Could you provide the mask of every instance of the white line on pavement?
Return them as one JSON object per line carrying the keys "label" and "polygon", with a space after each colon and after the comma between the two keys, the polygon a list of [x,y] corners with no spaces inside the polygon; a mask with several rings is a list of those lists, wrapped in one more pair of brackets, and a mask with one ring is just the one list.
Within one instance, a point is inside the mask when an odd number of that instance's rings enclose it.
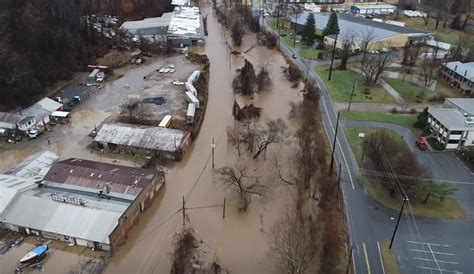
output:
{"label": "white line on pavement", "polygon": [[437,254],[450,256],[454,256],[454,254],[450,253],[439,252],[433,251],[429,251],[414,249],[410,249],[410,250],[418,252],[431,253]]}
{"label": "white line on pavement", "polygon": [[424,244],[433,246],[437,246],[448,247],[446,248],[450,247],[449,245],[437,244],[425,242],[420,242],[412,241],[408,240],[407,242],[417,244]]}
{"label": "white line on pavement", "polygon": [[367,274],[371,274],[371,270],[370,265],[368,258],[367,252],[366,245],[367,244],[363,243],[363,249],[365,257],[365,259],[367,267]]}
{"label": "white line on pavement", "polygon": [[425,269],[430,270],[434,270],[444,272],[454,273],[459,274],[463,274],[463,272],[450,270],[440,269],[428,268],[430,267],[417,266],[417,268]]}
{"label": "white line on pavement", "polygon": [[[437,262],[441,263],[452,264],[459,264],[458,262],[444,261],[440,260],[436,260]],[[430,259],[416,257],[412,257],[417,260],[432,261],[436,261],[432,259]]]}
{"label": "white line on pavement", "polygon": [[382,267],[383,274],[385,274],[385,272],[383,260],[380,247],[379,241],[377,241],[377,243],[379,254],[380,259]]}
{"label": "white line on pavement", "polygon": [[430,251],[437,266],[440,271],[441,271],[441,269],[437,260],[434,254],[434,252],[433,252],[430,244],[427,245]]}

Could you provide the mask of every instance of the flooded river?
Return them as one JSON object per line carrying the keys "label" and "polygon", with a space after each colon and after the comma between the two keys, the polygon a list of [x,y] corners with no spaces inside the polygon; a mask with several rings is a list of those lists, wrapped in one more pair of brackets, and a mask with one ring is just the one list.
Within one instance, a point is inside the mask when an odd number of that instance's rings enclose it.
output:
{"label": "flooded river", "polygon": [[[204,241],[223,267],[234,273],[276,273],[275,267],[268,250],[268,232],[272,225],[278,218],[284,206],[290,203],[291,198],[286,188],[275,182],[276,187],[266,200],[257,198],[253,199],[247,213],[240,213],[237,208],[237,197],[230,191],[215,182],[211,160],[211,139],[216,137],[215,164],[217,168],[236,162],[236,151],[227,144],[226,128],[234,123],[231,113],[234,97],[231,83],[235,69],[240,68],[243,64],[244,57],[251,61],[257,71],[260,63],[268,63],[273,84],[271,91],[264,92],[254,98],[253,103],[262,109],[262,121],[279,118],[286,119],[289,111],[288,102],[302,100],[299,89],[292,89],[290,83],[284,79],[281,73],[281,66],[285,65],[285,59],[276,51],[257,46],[255,37],[246,36],[244,43],[240,50],[243,52],[252,47],[246,54],[229,57],[226,33],[217,22],[211,10],[204,8],[201,13],[208,14],[208,37],[205,51],[211,62],[210,71],[209,98],[206,113],[200,133],[182,161],[171,167],[167,172],[166,187],[153,204],[142,216],[137,226],[133,228],[125,245],[118,248],[104,273],[170,273],[171,236],[182,226],[182,217],[179,211],[183,196],[186,196],[186,208],[197,208],[187,210],[188,222]],[[57,129],[62,132],[51,137],[51,150],[63,155],[98,160],[111,161],[83,149],[89,141],[87,135],[94,126],[116,112],[122,88],[126,84],[135,85],[156,63],[135,68],[106,88],[117,89],[117,99],[112,99],[112,93],[98,95],[85,107],[74,113],[73,123],[79,123],[73,128],[66,126]],[[48,147],[46,138],[40,138],[23,145],[19,150],[11,149],[0,153],[2,170],[10,167],[35,152]],[[248,161],[253,168],[270,180],[273,180],[271,164],[262,161]],[[226,196],[226,218],[222,219],[222,204]],[[96,111],[90,112],[91,106]]]}
{"label": "flooded river", "polygon": [[[231,83],[235,69],[240,68],[244,63],[241,55],[229,57],[229,53],[224,32],[209,9],[204,9],[203,14],[208,14],[208,37],[205,51],[211,62],[210,72],[209,99],[205,118],[199,135],[186,157],[168,172],[166,189],[159,199],[140,221],[139,226],[133,230],[127,242],[114,256],[105,273],[168,273],[171,265],[172,240],[170,236],[182,226],[181,213],[177,213],[181,206],[182,195],[187,197],[186,208],[213,206],[213,207],[187,210],[190,224],[218,258],[221,265],[234,273],[276,273],[275,267],[268,253],[268,231],[279,215],[283,206],[289,203],[290,197],[284,188],[278,188],[271,193],[267,201],[254,199],[247,213],[239,213],[236,204],[237,198],[229,191],[223,188],[214,180],[211,159],[211,143],[212,137],[216,138],[215,164],[217,168],[234,162],[236,151],[227,145],[226,127],[234,123],[231,113],[234,97]],[[242,55],[253,63],[256,69],[261,62],[269,62],[273,84],[272,90],[256,96],[253,101],[255,105],[262,108],[262,119],[286,118],[289,110],[288,102],[300,100],[299,89],[292,89],[289,82],[283,79],[280,66],[285,65],[285,60],[278,52],[257,46]],[[256,44],[254,38],[247,38],[240,50],[244,51]],[[222,219],[222,204],[225,196],[227,200],[226,218]],[[271,173],[269,169],[264,172]]]}

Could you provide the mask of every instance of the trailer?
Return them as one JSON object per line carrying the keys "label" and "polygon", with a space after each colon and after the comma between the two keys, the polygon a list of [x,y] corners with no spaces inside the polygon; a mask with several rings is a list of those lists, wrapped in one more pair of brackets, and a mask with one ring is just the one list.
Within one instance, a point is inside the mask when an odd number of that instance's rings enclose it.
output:
{"label": "trailer", "polygon": [[159,127],[161,127],[168,128],[171,122],[172,116],[170,115],[166,115],[162,120],[159,125]]}
{"label": "trailer", "polygon": [[190,92],[196,97],[197,97],[197,91],[195,87],[193,86],[191,82],[186,82],[185,84],[186,90]]}
{"label": "trailer", "polygon": [[100,71],[99,69],[95,69],[89,74],[88,79],[88,80],[93,81],[95,81],[97,76],[97,75]]}
{"label": "trailer", "polygon": [[199,108],[199,100],[190,92],[185,92],[186,99],[188,103],[193,103],[198,110]]}
{"label": "trailer", "polygon": [[191,82],[190,83],[194,82],[198,80],[200,75],[200,70],[195,70],[188,78],[187,82]]}
{"label": "trailer", "polygon": [[195,104],[189,102],[186,116],[186,120],[187,124],[192,124],[194,121],[195,111],[196,107]]}

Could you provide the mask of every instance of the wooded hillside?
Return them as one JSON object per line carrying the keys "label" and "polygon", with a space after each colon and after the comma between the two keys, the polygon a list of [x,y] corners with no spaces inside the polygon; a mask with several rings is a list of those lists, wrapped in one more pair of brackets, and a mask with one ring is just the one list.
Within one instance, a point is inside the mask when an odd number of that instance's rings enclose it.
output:
{"label": "wooded hillside", "polygon": [[164,12],[170,10],[170,0],[81,0],[0,0],[0,106],[9,108],[17,106],[24,106],[33,102],[45,93],[45,87],[58,81],[70,78],[74,71],[79,70],[89,63],[93,63],[95,59],[106,52],[109,44],[95,32],[92,25],[87,23],[82,15],[102,13],[115,15],[128,18],[140,18],[160,15]]}

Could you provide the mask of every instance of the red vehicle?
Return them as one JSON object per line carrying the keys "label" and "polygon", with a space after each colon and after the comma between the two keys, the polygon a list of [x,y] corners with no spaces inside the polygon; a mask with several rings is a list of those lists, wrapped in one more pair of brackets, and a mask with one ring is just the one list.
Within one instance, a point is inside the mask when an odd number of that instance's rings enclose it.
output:
{"label": "red vehicle", "polygon": [[416,145],[422,150],[426,150],[427,148],[426,139],[423,137],[418,137],[420,138],[416,141]]}

